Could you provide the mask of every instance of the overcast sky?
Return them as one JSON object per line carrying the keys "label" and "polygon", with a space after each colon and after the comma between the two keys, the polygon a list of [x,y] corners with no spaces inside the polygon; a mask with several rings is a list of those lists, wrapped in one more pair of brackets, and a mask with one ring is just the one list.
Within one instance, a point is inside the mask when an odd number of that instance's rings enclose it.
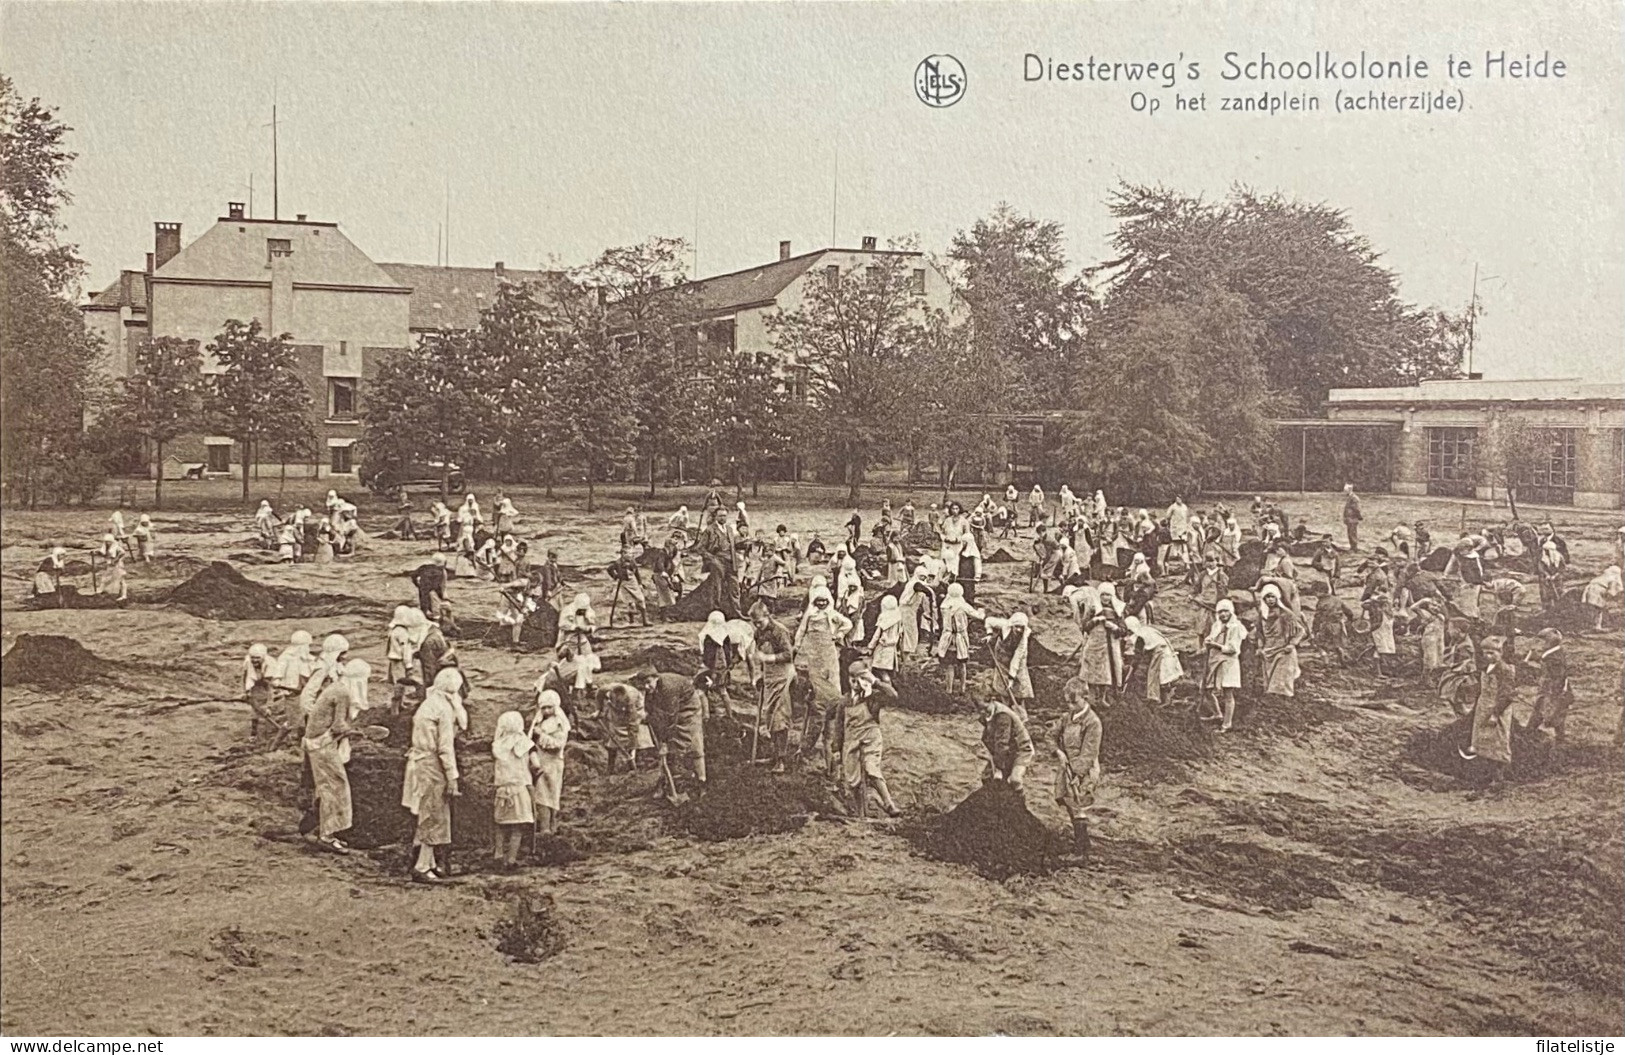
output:
{"label": "overcast sky", "polygon": [[[1112,225],[1103,202],[1120,178],[1216,196],[1237,182],[1342,207],[1385,256],[1411,302],[1463,307],[1478,263],[1486,309],[1476,365],[1490,376],[1620,376],[1625,346],[1625,81],[1619,5],[1457,2],[1243,3],[923,4],[172,4],[6,3],[0,9],[0,66],[24,92],[58,106],[76,151],[67,221],[97,287],[144,260],[155,220],[181,220],[188,242],[254,185],[254,213],[271,215],[271,101],[279,101],[281,213],[334,221],[375,260],[432,263],[450,181],[450,259],[455,265],[582,263],[604,247],[663,233],[696,240],[700,275],[769,261],[784,238],[799,251],[830,243],[835,158],[840,157],[835,241],[914,234],[933,251],[1000,201],[1064,224],[1075,263],[1101,260]],[[1311,84],[1322,112],[1270,116],[1218,113],[1219,99],[1242,90],[1220,79],[1224,53],[1352,57],[1424,57],[1431,75],[1397,90],[1463,90],[1464,113],[1332,113],[1333,83]],[[1132,111],[1129,84],[1023,82],[1026,52],[1066,61],[1198,60],[1203,79],[1149,93],[1163,104],[1154,117]],[[932,52],[957,56],[969,75],[965,96],[950,108],[926,107],[913,94],[914,66]],[[1562,58],[1564,79],[1484,81],[1484,52]],[[1452,52],[1475,61],[1473,80],[1447,80],[1443,60]],[[1175,113],[1174,92],[1207,94],[1208,113]],[[1302,84],[1251,84],[1296,93]]]}

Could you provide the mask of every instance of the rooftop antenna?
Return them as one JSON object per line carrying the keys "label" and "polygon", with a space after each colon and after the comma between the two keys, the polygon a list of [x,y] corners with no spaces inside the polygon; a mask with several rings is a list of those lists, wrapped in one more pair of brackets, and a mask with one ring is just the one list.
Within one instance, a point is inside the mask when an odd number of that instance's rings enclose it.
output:
{"label": "rooftop antenna", "polygon": [[248,192],[247,210],[248,218],[252,219],[254,214],[254,179],[252,169],[248,176],[248,182],[247,186]]}
{"label": "rooftop antenna", "polygon": [[450,243],[449,239],[450,223],[449,219],[450,215],[449,169],[445,177],[445,200],[444,239],[445,255],[444,266],[449,268],[449,249]]}
{"label": "rooftop antenna", "polygon": [[444,229],[443,224],[437,224],[436,263],[437,268],[442,265],[442,253]]}
{"label": "rooftop antenna", "polygon": [[830,247],[834,248],[837,244],[838,191],[839,171],[839,160],[838,145],[833,151],[832,199],[831,210],[831,226]]}
{"label": "rooftop antenna", "polygon": [[279,184],[278,121],[277,91],[274,85],[273,97],[272,119],[269,126],[272,132],[273,158],[273,220],[279,219]]}
{"label": "rooftop antenna", "polygon": [[699,274],[698,258],[700,212],[699,191],[697,180],[694,187],[694,209],[693,228],[694,232],[692,246],[691,277],[697,278]]}

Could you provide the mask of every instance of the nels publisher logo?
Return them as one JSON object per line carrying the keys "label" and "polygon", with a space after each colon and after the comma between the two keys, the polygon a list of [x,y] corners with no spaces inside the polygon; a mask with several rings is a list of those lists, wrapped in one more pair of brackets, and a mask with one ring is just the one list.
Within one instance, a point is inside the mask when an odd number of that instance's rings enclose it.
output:
{"label": "nels publisher logo", "polygon": [[948,107],[958,102],[964,95],[967,84],[965,69],[958,59],[950,55],[930,55],[920,62],[914,73],[914,86],[917,97],[926,105],[936,108]]}

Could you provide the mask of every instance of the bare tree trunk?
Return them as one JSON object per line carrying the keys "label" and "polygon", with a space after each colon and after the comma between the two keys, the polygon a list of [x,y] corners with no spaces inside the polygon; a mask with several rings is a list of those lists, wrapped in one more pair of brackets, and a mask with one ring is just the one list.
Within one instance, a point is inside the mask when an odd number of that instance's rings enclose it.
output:
{"label": "bare tree trunk", "polygon": [[554,476],[554,472],[553,465],[549,461],[544,470],[544,496],[549,499],[553,498]]}
{"label": "bare tree trunk", "polygon": [[861,488],[864,478],[864,471],[861,459],[849,463],[849,475],[848,505],[857,506],[861,498]]}
{"label": "bare tree trunk", "polygon": [[244,501],[248,500],[250,492],[250,464],[251,460],[250,443],[248,437],[239,437],[239,445],[242,451],[243,462],[242,469],[242,487],[241,496]]}
{"label": "bare tree trunk", "polygon": [[155,495],[154,504],[156,510],[162,510],[163,506],[162,488],[163,480],[163,456],[164,444],[162,440],[155,441],[156,457]]}
{"label": "bare tree trunk", "polygon": [[1516,524],[1520,519],[1516,503],[1516,486],[1508,480],[1507,489],[1507,493],[1510,510],[1512,518]]}
{"label": "bare tree trunk", "polygon": [[587,499],[586,512],[591,513],[595,511],[595,506],[594,471],[589,463],[585,473],[587,486]]}
{"label": "bare tree trunk", "polygon": [[657,458],[655,453],[651,452],[649,456],[648,477],[648,490],[647,495],[650,500],[656,499],[656,464]]}

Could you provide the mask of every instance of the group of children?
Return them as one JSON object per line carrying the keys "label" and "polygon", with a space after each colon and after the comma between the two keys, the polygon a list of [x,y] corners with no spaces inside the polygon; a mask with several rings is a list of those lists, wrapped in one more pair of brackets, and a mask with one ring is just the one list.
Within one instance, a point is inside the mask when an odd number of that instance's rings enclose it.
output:
{"label": "group of children", "polygon": [[256,540],[260,548],[276,552],[283,563],[309,562],[328,563],[338,556],[355,554],[365,537],[359,525],[356,506],[338,495],[335,490],[329,490],[325,502],[325,515],[318,517],[307,507],[297,507],[286,519],[278,516],[269,500],[262,500],[255,515]]}

